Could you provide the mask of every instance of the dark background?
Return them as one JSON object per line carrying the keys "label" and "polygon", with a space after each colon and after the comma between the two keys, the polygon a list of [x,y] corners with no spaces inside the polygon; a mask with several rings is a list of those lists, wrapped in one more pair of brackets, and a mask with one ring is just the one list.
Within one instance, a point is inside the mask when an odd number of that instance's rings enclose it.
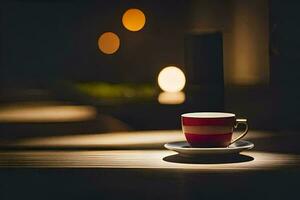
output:
{"label": "dark background", "polygon": [[[180,128],[178,117],[180,113],[192,111],[224,111],[237,113],[238,116],[247,117],[252,128],[283,131],[298,129],[299,115],[299,49],[299,4],[295,1],[247,1],[243,3],[234,0],[222,1],[215,0],[211,1],[125,1],[50,1],[50,0],[1,1],[1,32],[0,103],[9,103],[29,101],[52,100],[66,101],[78,104],[92,104],[103,112],[124,122],[134,129],[151,129]],[[160,70],[167,65],[177,65],[187,74],[186,103],[177,106],[161,105],[155,99],[148,102],[115,105],[111,107],[76,96],[68,88],[65,83],[100,81],[112,83],[133,83],[137,84],[148,83],[157,88],[156,78]],[[241,38],[235,43],[249,45],[247,37],[252,34],[253,43],[265,43],[270,51],[265,55],[257,56],[256,60],[268,60],[270,65],[261,64],[255,65],[251,71],[245,71],[240,77],[245,77],[250,74],[258,77],[246,82],[240,82],[239,76],[234,70],[244,67],[235,64],[234,58],[247,57],[252,60],[252,55],[243,54],[239,47],[231,51],[230,42],[237,38]],[[121,23],[122,14],[128,9],[133,7],[141,9],[146,14],[146,25],[141,31],[131,32],[125,29]],[[114,55],[106,55],[100,52],[97,45],[97,38],[105,31],[112,31],[119,35],[121,42],[120,48]],[[244,41],[240,34],[241,27],[237,25],[236,19],[243,18],[245,13],[240,10],[247,8],[258,11],[248,14],[249,18],[245,18],[245,27],[251,26],[252,16],[256,25],[266,20],[268,27],[264,26],[249,33]],[[222,33],[222,39],[214,44],[213,49],[223,49],[219,56],[206,55],[201,42],[203,33],[211,34]],[[187,44],[187,39],[194,35],[198,36],[199,48]],[[191,51],[200,60],[198,64],[190,64],[188,55]],[[210,67],[214,66],[211,61],[221,57],[225,60],[217,64],[214,71]],[[268,30],[264,40],[259,34],[262,28]],[[195,68],[199,75],[190,73],[190,67]],[[249,46],[249,52],[254,52],[261,47],[254,48]],[[136,117],[136,113],[144,113],[143,117]],[[196,77],[198,84],[194,84],[191,80]],[[166,118],[172,119],[168,122],[162,123]],[[28,90],[37,92],[28,94]]]}
{"label": "dark background", "polygon": [[[184,44],[183,37],[184,33],[185,15],[187,4],[183,1],[136,1],[68,1],[9,1],[2,4],[1,33],[1,53],[2,59],[1,72],[1,81],[3,87],[26,85],[35,87],[40,83],[52,82],[56,80],[90,81],[131,82],[154,82],[161,67],[172,64],[183,67]],[[147,17],[146,25],[141,31],[131,32],[124,28],[121,21],[123,13],[131,7],[136,7],[142,10]],[[120,49],[114,55],[106,55],[99,51],[97,41],[100,35],[108,31],[114,32],[120,37],[121,43]]]}

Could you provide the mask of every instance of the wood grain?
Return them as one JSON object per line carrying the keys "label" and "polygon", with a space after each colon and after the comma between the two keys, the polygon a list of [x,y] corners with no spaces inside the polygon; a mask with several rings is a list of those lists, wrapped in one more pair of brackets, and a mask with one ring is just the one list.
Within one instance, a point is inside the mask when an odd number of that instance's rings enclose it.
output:
{"label": "wood grain", "polygon": [[51,168],[130,168],[134,169],[138,168],[147,169],[179,169],[190,170],[211,171],[242,170],[278,169],[279,168],[293,166],[299,166],[300,156],[294,155],[249,151],[236,158],[225,159],[195,160],[180,157],[171,151],[165,150],[115,150],[113,151],[20,151],[0,152],[0,167],[29,167],[38,168],[42,167]]}

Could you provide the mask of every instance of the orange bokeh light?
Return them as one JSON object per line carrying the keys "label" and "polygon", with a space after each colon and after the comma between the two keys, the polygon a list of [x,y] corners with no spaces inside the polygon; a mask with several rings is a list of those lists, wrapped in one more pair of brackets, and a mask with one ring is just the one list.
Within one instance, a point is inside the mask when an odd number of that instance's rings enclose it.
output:
{"label": "orange bokeh light", "polygon": [[131,31],[137,31],[141,30],[144,26],[146,21],[146,18],[144,14],[141,10],[132,8],[130,9],[129,9],[124,13],[122,18],[122,22],[125,28]]}
{"label": "orange bokeh light", "polygon": [[98,46],[101,51],[106,54],[112,54],[116,52],[119,49],[120,45],[120,40],[118,36],[115,33],[111,32],[105,32],[99,37],[98,42]]}

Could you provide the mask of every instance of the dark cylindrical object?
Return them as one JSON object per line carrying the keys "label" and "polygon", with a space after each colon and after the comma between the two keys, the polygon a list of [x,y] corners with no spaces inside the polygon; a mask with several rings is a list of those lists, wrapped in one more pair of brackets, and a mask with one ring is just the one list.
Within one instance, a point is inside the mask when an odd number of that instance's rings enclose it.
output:
{"label": "dark cylindrical object", "polygon": [[190,99],[197,104],[196,107],[200,107],[204,110],[224,110],[224,88],[223,57],[222,32],[215,32],[213,33],[187,34],[185,38],[185,67],[186,69],[188,94],[191,98]]}

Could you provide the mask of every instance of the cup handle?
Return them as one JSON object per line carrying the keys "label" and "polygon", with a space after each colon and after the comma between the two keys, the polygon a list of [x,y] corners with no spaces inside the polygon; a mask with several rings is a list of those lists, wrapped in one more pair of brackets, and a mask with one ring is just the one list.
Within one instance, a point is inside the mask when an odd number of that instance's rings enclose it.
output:
{"label": "cup handle", "polygon": [[237,128],[239,124],[241,124],[245,125],[245,131],[240,135],[236,138],[231,141],[230,144],[232,144],[237,141],[244,137],[248,132],[249,128],[248,129],[247,119],[236,119],[236,125],[235,123],[234,128]]}

